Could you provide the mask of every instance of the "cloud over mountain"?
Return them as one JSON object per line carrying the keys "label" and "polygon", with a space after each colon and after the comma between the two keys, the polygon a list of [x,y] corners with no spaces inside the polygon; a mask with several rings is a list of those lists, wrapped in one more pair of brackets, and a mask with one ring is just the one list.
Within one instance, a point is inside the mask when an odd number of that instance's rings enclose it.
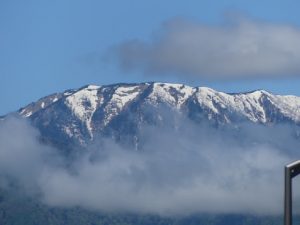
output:
{"label": "cloud over mountain", "polygon": [[8,177],[12,177],[30,195],[38,193],[39,199],[49,205],[65,207],[80,206],[85,208],[107,212],[119,212],[152,213],[164,215],[186,215],[199,212],[218,213],[277,214],[282,212],[283,174],[283,166],[298,156],[299,141],[291,135],[295,132],[292,127],[279,125],[271,128],[260,125],[250,124],[241,125],[239,130],[225,129],[218,130],[205,125],[197,126],[190,121],[182,118],[176,129],[166,124],[160,127],[150,126],[143,127],[141,136],[144,148],[140,151],[123,148],[112,140],[102,139],[90,146],[77,158],[71,162],[64,163],[64,158],[59,152],[40,143],[37,138],[38,132],[25,121],[13,117],[0,122],[0,149],[1,175],[0,184],[2,188],[8,187],[5,182]]}
{"label": "cloud over mountain", "polygon": [[147,74],[158,74],[162,75],[174,74],[181,76],[193,78],[216,79],[228,79],[262,77],[267,78],[293,76],[300,76],[300,28],[295,26],[284,24],[279,24],[257,21],[249,19],[240,18],[233,22],[226,22],[221,25],[210,25],[199,23],[194,21],[177,18],[166,22],[160,28],[148,41],[138,39],[126,41],[114,47],[110,53],[124,71],[141,71]]}

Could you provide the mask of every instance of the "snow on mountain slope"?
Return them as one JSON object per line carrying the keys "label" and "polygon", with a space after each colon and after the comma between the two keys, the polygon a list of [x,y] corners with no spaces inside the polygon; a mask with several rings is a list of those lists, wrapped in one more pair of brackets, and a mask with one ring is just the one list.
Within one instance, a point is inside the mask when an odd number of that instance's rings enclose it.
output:
{"label": "snow on mountain slope", "polygon": [[[79,89],[68,90],[62,93],[53,94],[43,98],[19,110],[20,115],[34,121],[34,125],[41,129],[42,135],[52,137],[54,133],[59,138],[69,138],[65,143],[71,142],[77,139],[81,143],[85,143],[87,139],[92,140],[96,134],[112,135],[120,140],[123,136],[128,136],[136,138],[136,133],[142,123],[155,124],[158,120],[163,123],[164,119],[157,110],[158,106],[163,105],[168,108],[173,112],[177,112],[196,122],[200,122],[204,120],[212,121],[216,124],[233,124],[240,121],[249,121],[254,123],[267,124],[285,122],[289,122],[300,125],[300,97],[274,95],[263,90],[259,90],[247,93],[228,94],[205,87],[192,87],[181,84],[159,83],[151,83],[103,85],[105,86],[88,85]],[[172,113],[169,113],[165,119],[172,118]],[[149,107],[156,110],[148,111]]]}
{"label": "snow on mountain slope", "polygon": [[24,117],[29,117],[33,114],[45,108],[61,99],[63,96],[63,94],[61,93],[56,93],[42,98],[35,102],[31,103],[25,107],[20,109],[19,112],[20,115]]}
{"label": "snow on mountain slope", "polygon": [[269,95],[269,97],[273,104],[277,106],[281,113],[287,117],[293,118],[294,121],[299,122],[300,120],[300,98],[296,96],[289,95],[287,96],[273,95]]}
{"label": "snow on mountain slope", "polygon": [[115,88],[111,98],[109,102],[107,104],[104,110],[105,111],[105,115],[104,124],[105,126],[110,122],[112,118],[122,111],[125,106],[136,98],[140,93],[140,91],[139,86],[134,85],[132,86],[119,86]]}
{"label": "snow on mountain slope", "polygon": [[262,96],[268,92],[256,91],[251,93],[241,94],[228,94],[216,91],[212,89],[208,88],[199,88],[199,90],[196,94],[199,104],[212,110],[216,114],[220,114],[222,113],[218,108],[232,112],[242,115],[248,119],[253,122],[259,122],[264,123],[267,121],[263,105],[262,106],[261,100]]}
{"label": "snow on mountain slope", "polygon": [[186,100],[194,93],[196,89],[191,87],[180,84],[160,83],[154,83],[153,87],[153,91],[149,96],[149,100],[154,104],[159,103],[157,102],[162,101],[169,104],[169,105],[174,106],[179,109]]}
{"label": "snow on mountain slope", "polygon": [[98,86],[90,85],[85,88],[81,89],[78,91],[66,97],[65,102],[65,103],[80,120],[84,123],[85,123],[91,137],[93,136],[92,131],[91,119],[93,114],[96,110],[98,105],[100,105],[103,103],[103,99],[99,98],[97,95],[98,90],[100,87]]}

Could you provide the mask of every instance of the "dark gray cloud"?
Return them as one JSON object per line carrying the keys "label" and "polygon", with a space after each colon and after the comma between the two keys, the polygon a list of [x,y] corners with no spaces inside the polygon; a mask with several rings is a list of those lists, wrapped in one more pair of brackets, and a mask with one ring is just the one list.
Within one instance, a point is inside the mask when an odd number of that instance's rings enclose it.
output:
{"label": "dark gray cloud", "polygon": [[141,135],[143,146],[141,151],[124,149],[117,144],[109,140],[102,140],[100,144],[92,146],[69,166],[64,166],[63,159],[56,150],[40,144],[38,140],[38,132],[25,121],[15,118],[11,118],[0,122],[0,162],[1,186],[5,188],[4,175],[15,178],[29,194],[40,193],[40,200],[50,205],[67,207],[72,206],[77,206],[109,212],[114,211],[145,213],[156,213],[164,215],[183,215],[199,212],[219,213],[276,214],[282,212],[283,180],[283,166],[298,157],[299,141],[293,136],[295,128],[287,126],[278,126],[270,128],[257,125],[240,124],[240,130],[224,129],[216,130],[204,125],[195,125],[182,118],[174,130],[172,126],[154,127],[143,127]]}
{"label": "dark gray cloud", "polygon": [[194,78],[217,79],[233,79],[237,78],[268,77],[300,76],[300,28],[290,25],[269,23],[247,19],[239,17],[236,21],[232,22],[232,20],[221,25],[207,25],[191,21],[180,19],[174,19],[165,23],[160,29],[149,41],[139,40],[130,40],[113,47],[110,53],[120,65],[123,70],[128,71],[138,70],[150,75],[157,74],[174,74],[181,76]]}

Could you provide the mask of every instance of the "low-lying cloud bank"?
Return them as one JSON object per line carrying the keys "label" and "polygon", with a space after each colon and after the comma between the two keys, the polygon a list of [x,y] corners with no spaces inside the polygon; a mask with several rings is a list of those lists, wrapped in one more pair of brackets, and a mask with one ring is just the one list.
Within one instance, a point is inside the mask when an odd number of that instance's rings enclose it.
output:
{"label": "low-lying cloud bank", "polygon": [[287,126],[276,126],[271,128],[255,125],[243,124],[239,130],[225,129],[217,130],[204,125],[196,126],[186,120],[175,129],[168,127],[146,127],[142,130],[141,139],[144,148],[140,151],[123,149],[117,144],[109,140],[102,140],[100,144],[93,145],[80,157],[70,164],[66,164],[58,151],[38,142],[38,132],[23,119],[11,118],[0,122],[0,184],[2,188],[7,188],[9,179],[16,181],[28,194],[40,196],[40,200],[50,205],[67,207],[77,206],[109,212],[157,213],[163,215],[185,215],[193,213],[229,213],[278,214],[282,212],[283,202],[283,166],[293,160],[299,157],[300,142],[294,134],[294,128]]}
{"label": "low-lying cloud bank", "polygon": [[155,74],[166,75],[171,73],[186,78],[186,76],[209,79],[230,79],[239,78],[300,76],[300,27],[283,24],[270,23],[239,18],[234,22],[227,22],[221,25],[207,25],[182,19],[174,19],[165,23],[150,41],[138,40],[130,40],[122,43],[116,46],[110,51],[110,55],[114,57],[123,70],[127,71],[137,70],[151,75]]}

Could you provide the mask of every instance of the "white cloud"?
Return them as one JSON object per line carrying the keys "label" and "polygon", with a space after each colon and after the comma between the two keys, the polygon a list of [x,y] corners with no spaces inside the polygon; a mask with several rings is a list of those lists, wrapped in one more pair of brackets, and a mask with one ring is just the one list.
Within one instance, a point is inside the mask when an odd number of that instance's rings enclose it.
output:
{"label": "white cloud", "polygon": [[152,127],[143,128],[142,141],[144,146],[142,151],[138,151],[122,149],[119,145],[110,141],[105,141],[88,149],[82,156],[66,166],[56,150],[40,144],[37,138],[39,133],[28,124],[22,120],[11,118],[0,123],[0,182],[7,175],[15,179],[30,194],[39,193],[40,199],[49,205],[67,207],[78,206],[106,212],[114,212],[155,213],[165,215],[186,215],[199,212],[218,213],[276,214],[282,213],[283,177],[283,166],[299,155],[294,149],[299,149],[299,141],[291,136],[293,129],[287,126],[281,126],[270,128],[256,125],[250,126],[242,124],[239,133],[232,133],[227,130],[215,130],[203,125],[195,126],[188,121],[182,119],[182,124],[178,124],[178,131],[167,126],[158,128]]}
{"label": "white cloud", "polygon": [[118,45],[113,48],[112,53],[122,68],[127,71],[137,70],[142,71],[147,74],[175,74],[179,76],[210,79],[232,79],[239,78],[300,76],[300,28],[290,25],[269,23],[239,18],[236,22],[232,23],[228,22],[220,26],[209,25],[178,19],[171,20],[164,24],[159,31],[150,41],[136,40],[127,41]]}

